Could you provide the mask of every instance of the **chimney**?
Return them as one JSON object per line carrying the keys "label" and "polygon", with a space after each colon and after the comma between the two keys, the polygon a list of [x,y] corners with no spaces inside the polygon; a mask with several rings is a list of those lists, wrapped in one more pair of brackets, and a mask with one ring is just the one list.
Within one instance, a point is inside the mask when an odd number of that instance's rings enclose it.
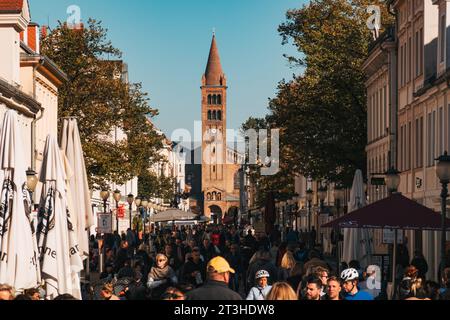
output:
{"label": "chimney", "polygon": [[28,26],[27,32],[28,38],[27,44],[32,50],[38,54],[40,53],[40,46],[39,29],[39,25],[35,23],[30,23]]}
{"label": "chimney", "polygon": [[48,33],[48,27],[44,25],[44,26],[41,27],[41,40],[47,37]]}

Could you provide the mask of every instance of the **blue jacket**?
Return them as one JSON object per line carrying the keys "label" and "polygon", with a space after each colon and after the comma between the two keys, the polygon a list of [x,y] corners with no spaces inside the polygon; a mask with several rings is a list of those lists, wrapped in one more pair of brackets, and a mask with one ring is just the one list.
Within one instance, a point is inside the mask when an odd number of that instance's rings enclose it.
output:
{"label": "blue jacket", "polygon": [[351,295],[347,293],[344,295],[344,299],[347,300],[352,301],[350,300],[368,301],[374,300],[374,297],[370,294],[366,292],[362,291],[358,291],[355,295]]}

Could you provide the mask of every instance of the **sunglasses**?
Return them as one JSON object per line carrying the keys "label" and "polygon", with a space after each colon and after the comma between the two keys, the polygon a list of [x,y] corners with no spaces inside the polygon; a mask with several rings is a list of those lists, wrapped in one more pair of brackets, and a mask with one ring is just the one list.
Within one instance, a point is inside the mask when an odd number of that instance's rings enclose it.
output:
{"label": "sunglasses", "polygon": [[164,262],[168,260],[165,259],[158,259],[157,262]]}

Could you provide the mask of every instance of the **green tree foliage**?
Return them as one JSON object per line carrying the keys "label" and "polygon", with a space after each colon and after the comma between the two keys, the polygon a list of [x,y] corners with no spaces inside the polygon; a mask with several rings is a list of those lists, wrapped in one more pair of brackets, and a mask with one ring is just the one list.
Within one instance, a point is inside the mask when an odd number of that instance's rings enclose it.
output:
{"label": "green tree foliage", "polygon": [[138,183],[138,188],[141,195],[148,198],[152,198],[163,199],[165,203],[170,203],[174,200],[175,194],[175,182],[174,178],[162,176],[158,177],[154,172],[147,171],[139,176]]}
{"label": "green tree foliage", "polygon": [[366,24],[370,15],[367,11],[368,5],[379,5],[382,10],[382,33],[386,26],[391,24],[393,19],[388,13],[385,1],[361,0],[312,0],[308,6],[287,11],[287,20],[278,28],[284,44],[291,43],[298,49],[298,55],[287,57],[294,67],[300,68],[290,81],[283,80],[279,83],[277,96],[269,102],[269,114],[266,119],[268,126],[280,128],[280,141],[282,153],[283,168],[292,174],[300,174],[318,180],[325,180],[350,185],[356,168],[366,171],[366,162],[365,147],[367,143],[366,124],[367,120],[365,78],[362,66],[368,55],[369,44],[372,40],[372,32]]}
{"label": "green tree foliage", "polygon": [[[152,163],[158,160],[157,151],[161,145],[161,137],[157,134],[149,120],[158,114],[157,110],[150,107],[147,94],[142,91],[141,84],[130,84],[122,78],[123,64],[120,51],[107,39],[107,30],[102,27],[100,22],[90,19],[83,29],[71,29],[65,24],[60,23],[42,42],[42,53],[50,57],[67,75],[70,80],[63,84],[59,91],[58,117],[76,117],[78,120],[90,187],[95,188],[102,188],[110,182],[121,184],[147,170]],[[115,143],[112,138],[119,132],[123,132],[127,137]]]}

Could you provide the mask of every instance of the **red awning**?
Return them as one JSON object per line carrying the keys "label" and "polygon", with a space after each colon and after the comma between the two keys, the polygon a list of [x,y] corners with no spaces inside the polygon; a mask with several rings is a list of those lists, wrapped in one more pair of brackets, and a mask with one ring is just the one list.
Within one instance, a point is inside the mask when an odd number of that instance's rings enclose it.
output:
{"label": "red awning", "polygon": [[[424,230],[438,231],[442,230],[442,219],[441,214],[434,211],[414,201],[407,198],[400,194],[394,194],[394,195],[357,210],[340,218],[326,224],[321,227],[326,228],[355,228],[380,229]],[[446,229],[450,231],[450,219],[446,219]]]}

